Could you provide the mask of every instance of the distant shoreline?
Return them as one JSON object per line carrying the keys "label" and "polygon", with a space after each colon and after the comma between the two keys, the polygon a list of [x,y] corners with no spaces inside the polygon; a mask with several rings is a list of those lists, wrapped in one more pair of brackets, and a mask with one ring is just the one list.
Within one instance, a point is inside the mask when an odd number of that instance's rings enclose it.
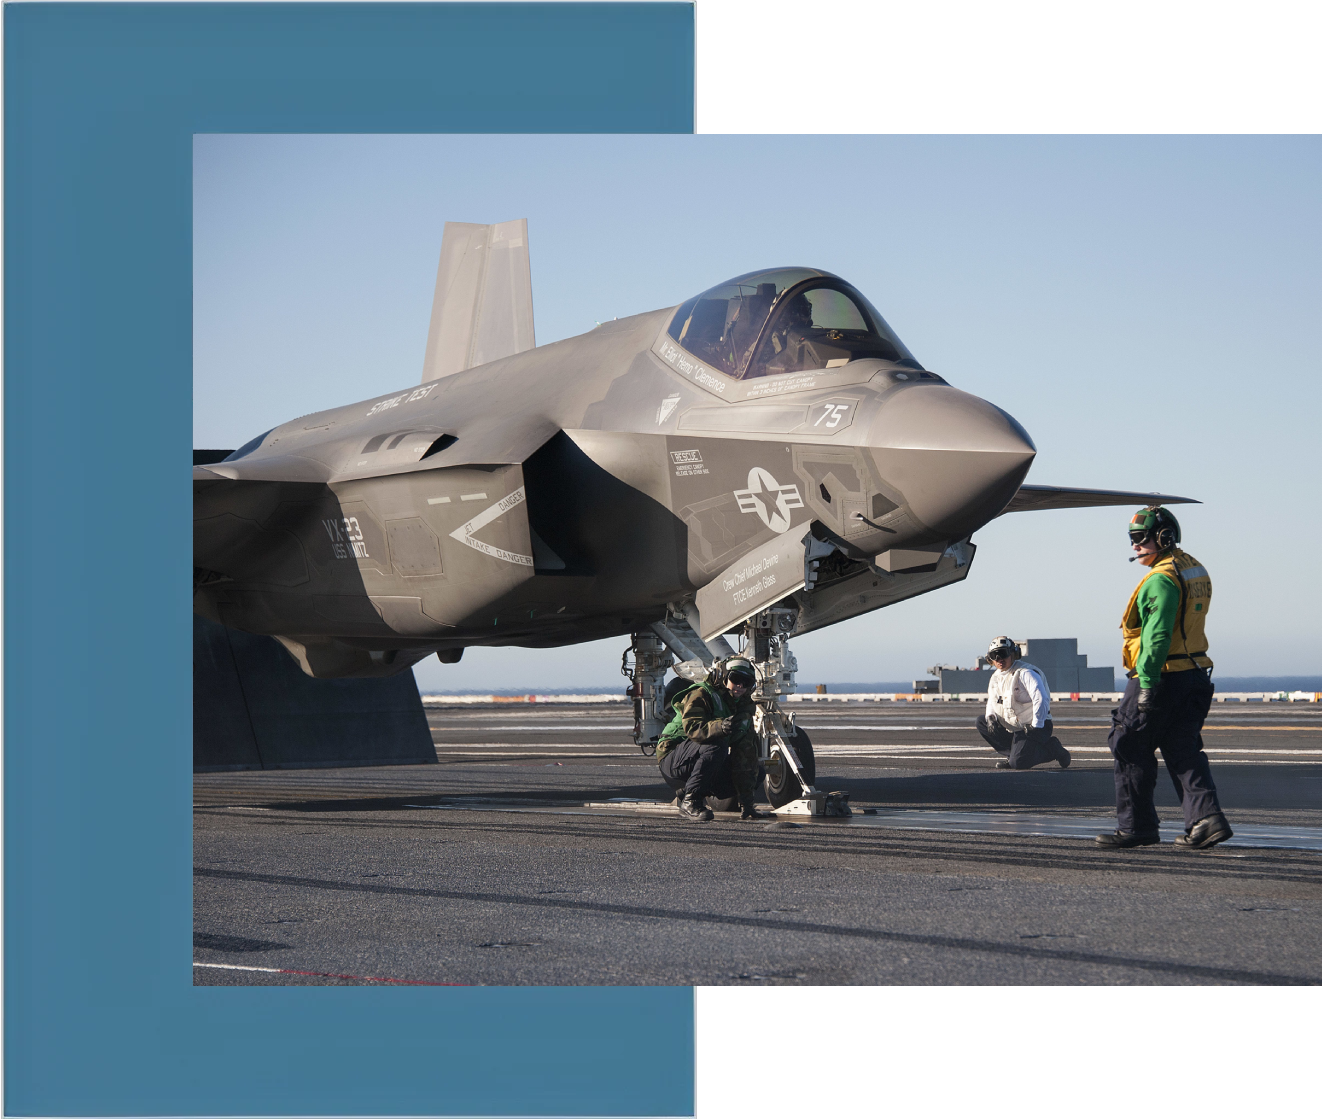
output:
{"label": "distant shoreline", "polygon": [[[1296,676],[1218,677],[1214,675],[1213,680],[1218,690],[1224,692],[1322,691],[1322,675]],[[618,682],[605,685],[550,685],[539,687],[483,689],[476,686],[457,689],[424,689],[428,695],[443,696],[470,695],[477,691],[497,696],[553,695],[568,694],[624,694],[624,686]],[[799,693],[815,693],[819,683],[825,683],[827,693],[907,693],[912,691],[913,680],[873,682],[799,682]],[[1116,679],[1115,691],[1123,691],[1126,682],[1123,677]]]}

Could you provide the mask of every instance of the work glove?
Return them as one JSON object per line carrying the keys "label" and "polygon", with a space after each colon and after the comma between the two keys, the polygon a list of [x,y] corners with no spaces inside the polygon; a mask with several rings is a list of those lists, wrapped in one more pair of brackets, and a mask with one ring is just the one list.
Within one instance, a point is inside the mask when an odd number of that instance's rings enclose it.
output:
{"label": "work glove", "polygon": [[750,799],[742,803],[741,820],[761,820],[770,818],[771,814],[758,809]]}
{"label": "work glove", "polygon": [[1137,709],[1139,713],[1151,715],[1156,713],[1160,706],[1160,684],[1148,688],[1140,687],[1137,697]]}
{"label": "work glove", "polygon": [[714,724],[714,734],[724,736],[731,734],[734,730],[737,722],[735,717],[731,716],[719,721]]}

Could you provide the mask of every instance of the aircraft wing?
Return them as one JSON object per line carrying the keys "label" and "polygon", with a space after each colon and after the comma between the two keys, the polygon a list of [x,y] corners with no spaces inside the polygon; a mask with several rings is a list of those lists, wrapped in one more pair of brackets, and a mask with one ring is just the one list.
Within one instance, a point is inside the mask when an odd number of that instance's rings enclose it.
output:
{"label": "aircraft wing", "polygon": [[1165,494],[1046,486],[1024,485],[1019,488],[1018,492],[1001,514],[1052,509],[1093,507],[1119,505],[1186,504],[1202,504],[1196,499]]}

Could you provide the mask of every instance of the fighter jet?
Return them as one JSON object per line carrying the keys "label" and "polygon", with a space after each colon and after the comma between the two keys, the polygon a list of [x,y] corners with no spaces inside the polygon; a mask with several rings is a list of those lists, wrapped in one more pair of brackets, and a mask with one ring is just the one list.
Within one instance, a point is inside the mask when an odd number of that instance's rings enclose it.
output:
{"label": "fighter jet", "polygon": [[756,662],[768,790],[773,805],[797,800],[820,812],[825,798],[814,790],[810,743],[777,705],[795,686],[791,638],[965,579],[976,554],[972,534],[998,516],[1021,510],[1192,500],[1168,495],[1024,485],[1036,451],[1028,432],[1003,409],[955,387],[912,354],[865,295],[840,276],[808,266],[765,269],[732,278],[673,306],[603,323],[584,335],[535,346],[526,220],[489,225],[446,223],[421,382],[389,394],[289,421],[230,452],[195,453],[195,611],[228,627],[275,637],[314,678],[395,675],[431,654],[452,663],[470,646],[554,647],[628,635],[625,665],[635,703],[635,739],[646,748],[663,727],[666,670],[695,681],[737,644]]}

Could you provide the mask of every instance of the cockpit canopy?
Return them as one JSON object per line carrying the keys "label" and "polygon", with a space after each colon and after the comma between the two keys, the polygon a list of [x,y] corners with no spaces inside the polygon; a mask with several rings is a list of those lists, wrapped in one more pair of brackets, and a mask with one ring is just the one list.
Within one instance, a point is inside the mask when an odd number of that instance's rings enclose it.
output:
{"label": "cockpit canopy", "polygon": [[748,273],[704,292],[681,305],[670,325],[669,336],[689,353],[731,377],[745,379],[804,370],[832,369],[862,358],[875,358],[919,368],[919,364],[865,297],[841,278],[816,269],[793,268]]}

